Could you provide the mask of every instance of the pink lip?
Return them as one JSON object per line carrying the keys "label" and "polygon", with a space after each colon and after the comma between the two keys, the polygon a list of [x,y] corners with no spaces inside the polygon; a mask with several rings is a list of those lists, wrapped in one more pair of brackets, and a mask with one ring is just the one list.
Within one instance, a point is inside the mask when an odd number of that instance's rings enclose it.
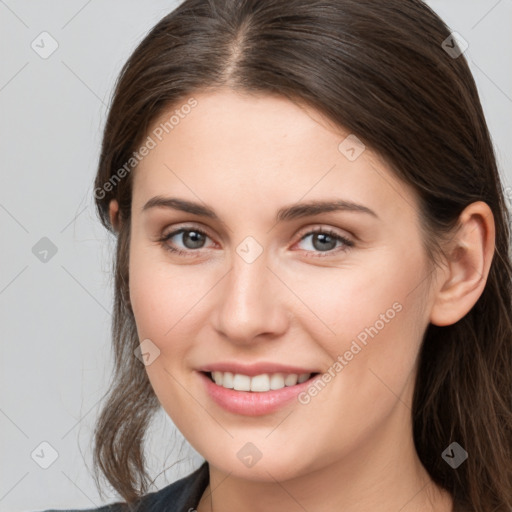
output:
{"label": "pink lip", "polygon": [[308,373],[319,373],[321,370],[310,369],[302,367],[297,367],[268,362],[263,362],[247,365],[242,364],[235,362],[219,362],[199,368],[198,371],[205,372],[211,372],[216,371],[237,373],[249,376],[254,376],[269,373],[284,373],[288,374],[293,373],[298,375]]}
{"label": "pink lip", "polygon": [[[239,391],[225,388],[214,383],[209,376],[202,372],[198,372],[207,393],[214,402],[229,412],[249,416],[258,416],[272,413],[295,399],[299,393],[303,391],[312,384],[313,379],[319,376],[319,374],[302,383],[291,386],[287,386],[281,389],[264,392]],[[311,373],[307,371],[294,371],[288,373]],[[263,373],[271,373],[263,371],[259,373],[254,373],[251,375],[257,375]],[[243,373],[248,370],[236,372],[234,373]]]}

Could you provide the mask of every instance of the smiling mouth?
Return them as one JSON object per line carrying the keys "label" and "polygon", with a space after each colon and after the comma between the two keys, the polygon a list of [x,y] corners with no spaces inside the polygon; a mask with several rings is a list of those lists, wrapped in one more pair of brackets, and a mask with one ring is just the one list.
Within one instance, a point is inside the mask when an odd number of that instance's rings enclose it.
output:
{"label": "smiling mouth", "polygon": [[282,389],[286,387],[291,387],[305,382],[320,374],[318,373],[305,373],[301,374],[285,373],[275,372],[277,373],[266,373],[254,376],[250,376],[237,373],[215,371],[213,372],[201,372],[217,385],[226,389],[231,389],[236,391],[253,392],[265,392]]}

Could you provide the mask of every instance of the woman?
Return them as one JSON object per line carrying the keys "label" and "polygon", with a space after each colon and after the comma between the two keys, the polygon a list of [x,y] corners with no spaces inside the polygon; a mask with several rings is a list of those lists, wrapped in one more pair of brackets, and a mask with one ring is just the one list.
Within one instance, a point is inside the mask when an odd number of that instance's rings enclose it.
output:
{"label": "woman", "polygon": [[[106,125],[94,192],[102,223],[116,234],[114,345],[116,357],[114,382],[97,426],[95,456],[97,467],[133,510],[262,511],[509,511],[512,506],[512,386],[511,273],[509,220],[491,141],[473,78],[464,57],[461,42],[430,9],[419,0],[236,0],[187,0],[155,26],[126,63],[118,81]],[[153,413],[161,406],[205,462],[197,471],[160,491],[148,494],[143,452],[144,435]],[[108,510],[127,510],[120,502]]]}

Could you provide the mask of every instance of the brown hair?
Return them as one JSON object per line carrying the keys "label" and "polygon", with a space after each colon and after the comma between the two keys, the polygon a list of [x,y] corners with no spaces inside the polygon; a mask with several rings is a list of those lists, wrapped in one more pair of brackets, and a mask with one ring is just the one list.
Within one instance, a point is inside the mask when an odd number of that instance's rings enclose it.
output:
{"label": "brown hair", "polygon": [[[456,507],[479,512],[512,510],[512,381],[511,268],[509,218],[492,145],[475,83],[463,54],[455,58],[441,46],[451,32],[429,7],[417,0],[186,0],[152,29],[125,64],[117,82],[106,125],[95,186],[96,205],[103,224],[113,232],[108,213],[110,199],[119,201],[121,219],[115,263],[115,304],[113,318],[114,378],[96,428],[94,460],[97,479],[98,468],[126,501],[131,503],[148,489],[144,455],[144,434],[159,404],[142,365],[133,353],[139,342],[129,298],[128,277],[132,172],[120,173],[159,116],[197,92],[228,86],[234,90],[279,95],[308,104],[357,136],[389,163],[398,177],[412,186],[418,195],[426,248],[434,263],[444,237],[455,229],[460,212],[471,202],[484,200],[493,212],[496,230],[496,249],[484,292],[468,314],[450,327],[427,326],[421,349],[412,411],[414,440],[419,457],[434,482],[451,493]],[[455,440],[469,452],[469,458],[455,470],[440,455]]]}

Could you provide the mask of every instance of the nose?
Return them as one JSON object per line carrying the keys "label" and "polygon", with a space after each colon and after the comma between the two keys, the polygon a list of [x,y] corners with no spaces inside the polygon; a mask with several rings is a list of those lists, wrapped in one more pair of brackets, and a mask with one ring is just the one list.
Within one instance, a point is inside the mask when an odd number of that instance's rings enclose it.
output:
{"label": "nose", "polygon": [[233,253],[231,269],[219,285],[220,289],[214,316],[214,327],[220,335],[233,343],[240,344],[251,344],[264,339],[275,339],[284,333],[288,328],[290,316],[286,299],[286,288],[271,269],[266,250],[255,261],[249,262],[245,260],[237,253]]}

